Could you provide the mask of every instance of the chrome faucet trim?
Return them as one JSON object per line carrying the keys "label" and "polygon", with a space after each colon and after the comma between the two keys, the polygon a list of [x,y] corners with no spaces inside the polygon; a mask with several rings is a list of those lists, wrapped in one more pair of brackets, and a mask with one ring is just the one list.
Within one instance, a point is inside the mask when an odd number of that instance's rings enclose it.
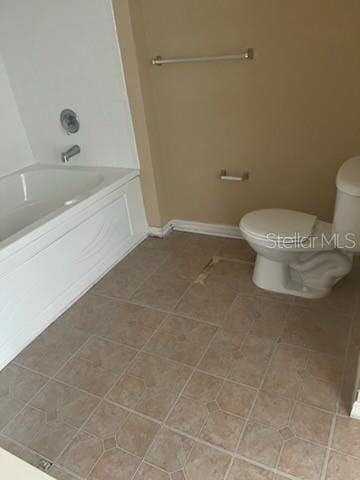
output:
{"label": "chrome faucet trim", "polygon": [[71,157],[72,157],[79,154],[81,150],[79,145],[74,145],[64,152],[62,152],[61,156],[63,164],[64,163],[68,163]]}

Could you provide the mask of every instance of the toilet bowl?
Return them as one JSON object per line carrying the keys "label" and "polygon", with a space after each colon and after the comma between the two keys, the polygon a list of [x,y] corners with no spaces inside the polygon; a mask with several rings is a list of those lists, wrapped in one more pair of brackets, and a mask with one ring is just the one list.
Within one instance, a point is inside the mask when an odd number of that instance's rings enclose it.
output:
{"label": "toilet bowl", "polygon": [[318,298],[326,296],[334,285],[351,270],[353,253],[346,251],[341,251],[335,247],[332,232],[332,224],[320,221],[314,216],[295,211],[278,209],[264,209],[247,214],[241,219],[240,227],[243,237],[257,253],[253,275],[253,281],[258,287],[275,292],[310,298]]}
{"label": "toilet bowl", "polygon": [[352,270],[353,254],[360,251],[360,157],[354,157],[343,164],[338,173],[336,181],[337,193],[335,211],[333,223],[323,222],[313,215],[297,211],[282,209],[264,209],[248,213],[241,219],[240,228],[243,237],[257,253],[253,275],[253,281],[258,287],[274,292],[309,298],[320,298],[328,295],[335,284]]}

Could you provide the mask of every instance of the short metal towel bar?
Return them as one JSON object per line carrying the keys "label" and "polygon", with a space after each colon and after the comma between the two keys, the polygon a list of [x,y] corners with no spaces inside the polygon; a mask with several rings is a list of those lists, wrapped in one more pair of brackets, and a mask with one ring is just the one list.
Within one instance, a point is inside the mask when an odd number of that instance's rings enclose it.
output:
{"label": "short metal towel bar", "polygon": [[238,54],[222,55],[214,56],[198,57],[180,58],[168,59],[164,59],[160,56],[155,57],[151,62],[154,65],[160,66],[166,64],[170,64],[192,62],[201,62],[212,61],[221,60],[219,61],[226,60],[250,60],[254,59],[254,49],[249,47],[245,52]]}

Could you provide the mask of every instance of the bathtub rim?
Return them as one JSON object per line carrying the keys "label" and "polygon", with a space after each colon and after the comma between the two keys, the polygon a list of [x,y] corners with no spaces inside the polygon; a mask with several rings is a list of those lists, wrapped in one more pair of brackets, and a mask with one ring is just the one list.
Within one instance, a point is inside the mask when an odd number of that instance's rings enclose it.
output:
{"label": "bathtub rim", "polygon": [[20,252],[23,249],[35,242],[41,237],[50,233],[76,216],[116,190],[140,175],[140,170],[120,167],[106,167],[80,166],[56,164],[49,164],[37,163],[26,167],[22,168],[7,175],[0,177],[0,181],[6,178],[17,175],[29,171],[45,170],[90,171],[103,175],[103,181],[95,187],[79,195],[79,201],[73,205],[63,206],[38,219],[0,242],[0,268],[3,261],[6,261],[10,256]]}

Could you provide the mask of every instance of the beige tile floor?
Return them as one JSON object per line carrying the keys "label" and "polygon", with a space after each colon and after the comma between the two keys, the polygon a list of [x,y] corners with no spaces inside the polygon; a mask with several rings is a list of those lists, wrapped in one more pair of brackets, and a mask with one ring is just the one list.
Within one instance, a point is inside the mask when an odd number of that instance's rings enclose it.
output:
{"label": "beige tile floor", "polygon": [[0,373],[0,445],[33,465],[50,467],[49,474],[60,480],[90,479],[99,480],[360,480],[360,422],[349,419],[348,412],[357,355],[360,345],[360,312],[357,305],[360,289],[359,268],[336,287],[328,299],[309,301],[267,293],[256,288],[251,282],[253,254],[243,241],[174,232],[165,239],[147,239],[28,347]]}

